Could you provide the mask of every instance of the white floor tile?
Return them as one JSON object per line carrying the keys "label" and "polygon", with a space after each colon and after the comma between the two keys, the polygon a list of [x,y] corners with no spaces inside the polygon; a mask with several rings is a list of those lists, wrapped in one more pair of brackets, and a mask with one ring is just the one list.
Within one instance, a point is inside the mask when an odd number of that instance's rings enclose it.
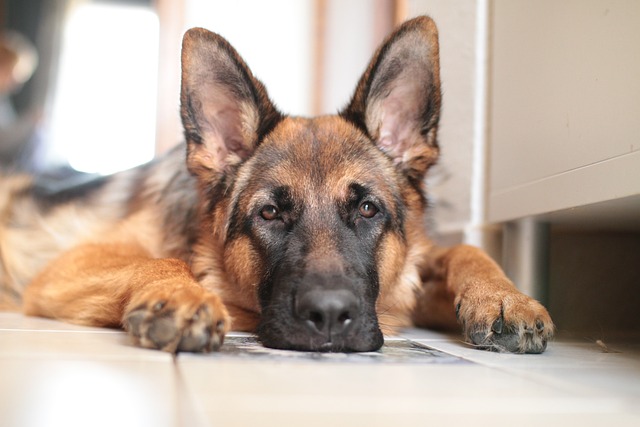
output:
{"label": "white floor tile", "polygon": [[[363,363],[350,356],[339,356],[318,361],[301,358],[265,358],[255,354],[241,356],[233,352],[208,355],[179,355],[176,360],[170,354],[133,347],[123,332],[79,327],[44,319],[27,318],[17,314],[0,313],[0,425],[9,427],[36,426],[249,426],[357,426],[448,425],[589,426],[640,426],[640,349],[638,345],[611,345],[621,353],[605,353],[593,343],[552,342],[543,355],[510,355],[475,350],[463,344],[459,336],[414,330],[388,341],[390,345],[400,345],[406,337],[459,358],[442,364],[408,363],[376,359]],[[249,334],[233,333],[236,341],[251,338]]]}
{"label": "white floor tile", "polygon": [[93,360],[79,361],[32,359],[21,360],[11,359],[0,359],[0,375],[2,382],[0,389],[0,424],[6,427],[77,426],[174,426],[178,416],[172,365],[168,363],[99,361]]}
{"label": "white floor tile", "polygon": [[640,416],[640,344],[632,343],[617,343],[609,346],[617,352],[604,352],[603,348],[590,341],[578,342],[550,342],[546,351],[539,355],[525,355],[503,354],[478,350],[461,343],[457,336],[427,332],[411,330],[408,333],[417,341],[434,348],[463,358],[479,365],[490,367],[515,377],[525,378],[540,384],[545,384],[576,396],[609,399],[613,407],[618,407],[617,413],[623,412]]}
{"label": "white floor tile", "polygon": [[313,363],[288,365],[265,362],[241,364],[226,362],[210,365],[206,360],[196,361],[179,364],[187,385],[213,425],[224,420],[232,425],[252,425],[259,421],[261,425],[272,426],[284,420],[298,419],[302,423],[290,425],[320,425],[319,419],[334,425],[347,425],[355,420],[361,421],[353,425],[376,425],[379,420],[396,420],[395,426],[401,420],[414,423],[420,421],[446,419],[469,420],[491,420],[492,425],[502,425],[495,417],[511,421],[531,415],[538,420],[546,419],[545,425],[560,425],[552,422],[555,417],[577,420],[588,421],[593,417],[624,423],[625,419],[634,420],[633,414],[625,414],[625,407],[618,399],[569,393],[547,385],[477,365],[409,365],[330,365]]}

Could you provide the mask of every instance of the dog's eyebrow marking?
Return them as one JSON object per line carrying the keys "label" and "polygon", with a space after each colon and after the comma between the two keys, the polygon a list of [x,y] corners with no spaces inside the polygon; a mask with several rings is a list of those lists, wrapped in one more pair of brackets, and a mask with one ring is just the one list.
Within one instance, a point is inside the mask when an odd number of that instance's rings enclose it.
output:
{"label": "dog's eyebrow marking", "polygon": [[277,204],[280,209],[295,209],[295,200],[292,194],[290,187],[285,185],[280,186],[268,187],[260,189],[251,195],[250,199],[246,205],[249,206],[253,209],[257,208],[266,203],[272,203]]}
{"label": "dog's eyebrow marking", "polygon": [[353,182],[349,185],[350,195],[351,197],[356,200],[360,200],[367,196],[371,194],[371,189],[364,185],[357,183]]}
{"label": "dog's eyebrow marking", "polygon": [[291,192],[290,188],[287,186],[278,186],[271,191],[274,201],[278,203],[279,207],[284,210],[292,210],[294,207],[294,201]]}

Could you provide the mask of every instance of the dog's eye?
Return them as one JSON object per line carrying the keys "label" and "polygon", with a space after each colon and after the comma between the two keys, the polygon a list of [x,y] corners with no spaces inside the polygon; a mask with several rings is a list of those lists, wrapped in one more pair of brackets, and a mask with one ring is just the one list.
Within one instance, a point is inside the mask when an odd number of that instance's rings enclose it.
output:
{"label": "dog's eye", "polygon": [[375,216],[379,211],[379,209],[371,202],[366,201],[362,203],[359,208],[359,212],[362,217],[367,218],[371,218]]}
{"label": "dog's eye", "polygon": [[260,212],[261,217],[265,220],[269,221],[277,219],[279,216],[279,211],[275,206],[271,205],[267,205],[262,208]]}

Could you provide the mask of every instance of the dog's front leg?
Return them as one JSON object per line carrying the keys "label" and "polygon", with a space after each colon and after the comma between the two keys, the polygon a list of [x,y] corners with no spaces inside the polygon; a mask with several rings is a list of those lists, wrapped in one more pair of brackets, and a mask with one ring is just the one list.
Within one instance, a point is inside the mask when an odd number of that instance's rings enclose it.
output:
{"label": "dog's front leg", "polygon": [[[434,295],[446,296],[440,302],[445,300],[452,301],[456,316],[462,326],[465,339],[469,342],[482,348],[519,353],[541,353],[546,349],[547,341],[553,336],[554,325],[547,311],[540,303],[518,291],[514,285],[494,261],[480,249],[465,245],[460,245],[449,249],[434,249],[431,266],[432,278],[425,286],[425,298]],[[428,309],[438,306],[432,302],[428,304],[419,300],[418,308]]]}
{"label": "dog's front leg", "polygon": [[124,327],[139,345],[172,352],[183,351],[209,351],[217,349],[221,345],[230,322],[225,308],[218,296],[205,290],[195,279],[184,262],[174,259],[152,259],[140,246],[121,244],[88,244],[72,249],[50,264],[27,288],[24,295],[24,310],[26,314],[53,318],[79,324],[105,327]]}

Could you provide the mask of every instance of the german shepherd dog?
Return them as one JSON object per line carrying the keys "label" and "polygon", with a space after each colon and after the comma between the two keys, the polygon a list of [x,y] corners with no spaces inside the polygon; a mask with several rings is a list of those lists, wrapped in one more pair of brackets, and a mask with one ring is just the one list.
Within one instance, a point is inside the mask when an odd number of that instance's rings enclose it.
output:
{"label": "german shepherd dog", "polygon": [[482,250],[462,245],[447,249],[435,247],[429,240],[423,223],[427,204],[423,176],[438,158],[437,130],[441,102],[438,35],[433,20],[421,16],[400,26],[375,53],[346,108],[336,115],[313,118],[288,117],[276,110],[264,87],[225,39],[199,27],[185,33],[182,48],[181,114],[186,143],[150,164],[64,191],[47,192],[24,177],[1,180],[0,271],[3,305],[21,306],[26,315],[42,316],[84,325],[124,328],[139,346],[174,352],[204,352],[219,349],[229,329],[255,332],[264,346],[283,349],[347,352],[379,350],[384,335],[409,325],[437,328],[460,324],[466,341],[481,348],[520,353],[541,353],[554,332],[553,324],[544,306],[519,292],[500,269]]}

